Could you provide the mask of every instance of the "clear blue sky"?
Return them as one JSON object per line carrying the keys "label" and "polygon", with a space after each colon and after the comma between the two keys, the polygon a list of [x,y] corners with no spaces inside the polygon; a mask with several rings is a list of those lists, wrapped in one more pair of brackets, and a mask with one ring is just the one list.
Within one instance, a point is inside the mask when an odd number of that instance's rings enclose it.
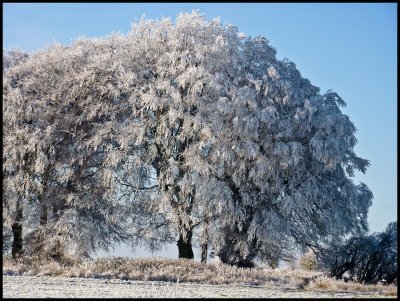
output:
{"label": "clear blue sky", "polygon": [[44,47],[55,41],[68,44],[74,39],[80,36],[90,37],[107,35],[113,32],[127,33],[132,22],[137,22],[144,13],[149,18],[171,17],[173,20],[179,12],[190,12],[194,9],[199,9],[209,19],[218,17],[237,26],[241,32],[251,36],[262,35],[270,41],[270,45],[276,48],[278,58],[287,58],[295,63],[301,74],[324,92],[329,89],[335,90],[347,103],[347,107],[343,109],[358,129],[357,133],[358,143],[355,150],[358,155],[369,160],[371,165],[366,174],[357,173],[354,179],[355,183],[365,182],[375,195],[369,214],[369,223],[371,232],[384,230],[389,222],[397,220],[397,3],[346,3],[326,4],[302,3],[298,4],[288,3],[153,3],[81,3],[57,4],[14,3],[3,5],[3,45],[6,49],[17,47],[30,52]]}

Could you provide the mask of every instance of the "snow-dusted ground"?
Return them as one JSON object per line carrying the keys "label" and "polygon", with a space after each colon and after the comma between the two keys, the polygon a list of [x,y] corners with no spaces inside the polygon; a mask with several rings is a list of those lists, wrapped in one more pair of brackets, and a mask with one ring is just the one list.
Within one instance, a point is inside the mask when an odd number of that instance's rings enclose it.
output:
{"label": "snow-dusted ground", "polygon": [[315,292],[296,290],[286,288],[274,287],[237,286],[227,285],[212,285],[180,283],[176,283],[137,281],[127,281],[116,279],[73,278],[41,276],[11,276],[3,275],[3,298],[27,298],[31,297],[44,298],[120,298],[176,298],[174,297],[199,298],[279,298],[348,298],[385,297],[377,294],[372,295],[344,293]]}

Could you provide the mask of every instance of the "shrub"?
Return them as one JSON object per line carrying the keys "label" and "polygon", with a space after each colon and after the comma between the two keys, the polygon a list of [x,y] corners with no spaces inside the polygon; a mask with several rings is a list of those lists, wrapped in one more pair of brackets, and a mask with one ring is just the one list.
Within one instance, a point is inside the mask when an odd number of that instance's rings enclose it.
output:
{"label": "shrub", "polygon": [[392,222],[387,227],[385,231],[381,233],[376,233],[367,236],[363,235],[351,237],[342,243],[335,242],[330,245],[326,250],[320,251],[320,255],[323,266],[329,270],[330,276],[334,277],[341,280],[346,272],[351,280],[367,284],[381,283],[390,284],[397,281],[397,222]]}
{"label": "shrub", "polygon": [[307,252],[302,255],[299,262],[302,269],[309,271],[313,271],[317,269],[318,263],[316,256],[312,250],[308,250]]}

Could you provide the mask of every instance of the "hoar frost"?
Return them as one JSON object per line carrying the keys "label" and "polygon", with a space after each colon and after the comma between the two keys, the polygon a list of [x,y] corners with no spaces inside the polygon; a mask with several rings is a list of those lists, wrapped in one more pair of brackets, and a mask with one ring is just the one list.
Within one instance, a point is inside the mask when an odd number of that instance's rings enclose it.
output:
{"label": "hoar frost", "polygon": [[356,169],[365,172],[369,162],[356,156],[352,148],[356,145],[355,127],[339,108],[345,102],[333,91],[321,95],[319,89],[301,76],[294,63],[276,58],[276,52],[264,37],[247,37],[230,24],[222,25],[219,20],[208,21],[197,12],[179,14],[174,24],[168,17],[160,21],[141,19],[127,35],[117,34],[95,39],[80,38],[68,46],[56,44],[28,56],[13,53],[3,56],[3,116],[4,231],[12,231],[15,239],[23,239],[25,253],[58,256],[71,252],[77,256],[86,256],[100,248],[107,248],[121,241],[132,242],[133,246],[143,243],[153,250],[160,249],[164,243],[178,241],[179,257],[193,258],[192,240],[199,239],[203,262],[212,249],[223,262],[250,267],[254,258],[259,257],[274,266],[279,259],[289,259],[293,246],[321,247],[330,238],[366,229],[368,209],[373,195],[365,184],[355,185],[351,179]]}

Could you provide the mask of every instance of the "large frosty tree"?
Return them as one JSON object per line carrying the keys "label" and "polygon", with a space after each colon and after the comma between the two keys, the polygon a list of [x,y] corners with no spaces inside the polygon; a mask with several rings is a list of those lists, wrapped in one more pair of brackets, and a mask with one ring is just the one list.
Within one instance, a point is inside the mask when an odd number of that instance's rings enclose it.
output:
{"label": "large frosty tree", "polygon": [[[81,83],[81,77],[77,74],[85,61],[85,55],[79,57],[80,50],[75,48],[60,60],[65,48],[60,45],[55,45],[47,50],[35,53],[24,63],[20,63],[5,70],[3,77],[3,123],[4,127],[3,146],[3,164],[5,192],[3,202],[5,228],[11,224],[14,235],[13,254],[22,253],[21,231],[24,227],[25,251],[29,254],[38,254],[60,258],[69,251],[78,256],[85,256],[99,247],[106,248],[115,240],[124,239],[121,219],[116,214],[113,201],[105,198],[103,192],[107,190],[99,180],[98,170],[97,166],[103,164],[104,148],[96,149],[77,143],[89,140],[98,133],[98,122],[93,113],[81,111],[80,105],[87,106],[81,98],[79,105],[74,104],[82,90],[76,89]],[[96,91],[91,91],[92,98],[96,96]],[[80,119],[81,114],[92,114]],[[17,238],[18,246],[14,247]]]}
{"label": "large frosty tree", "polygon": [[[165,18],[160,21],[142,20],[126,35],[113,35],[99,39],[79,39],[69,46],[56,45],[35,54],[21,64],[8,68],[4,75],[3,97],[5,160],[3,168],[6,179],[5,191],[11,196],[7,202],[8,213],[22,201],[27,203],[25,216],[36,215],[36,230],[46,229],[39,215],[53,207],[52,222],[60,226],[57,237],[68,237],[73,230],[65,225],[74,225],[82,251],[86,240],[92,242],[87,251],[107,246],[110,238],[123,239],[132,236],[134,244],[143,242],[156,249],[165,242],[178,241],[179,257],[193,258],[192,241],[196,236],[202,249],[202,260],[206,259],[209,250],[215,250],[224,262],[241,266],[250,266],[256,255],[273,264],[289,255],[292,246],[297,245],[317,248],[333,237],[367,229],[366,218],[373,195],[364,184],[355,185],[351,179],[355,170],[366,171],[369,161],[357,157],[353,150],[356,143],[354,124],[339,109],[345,102],[333,90],[320,95],[319,89],[303,78],[293,63],[276,59],[276,52],[263,37],[249,38],[230,25],[222,25],[219,20],[208,21],[199,13],[179,14],[175,22]],[[17,134],[26,137],[24,141],[15,139]],[[105,243],[97,245],[93,243],[98,240]]]}

